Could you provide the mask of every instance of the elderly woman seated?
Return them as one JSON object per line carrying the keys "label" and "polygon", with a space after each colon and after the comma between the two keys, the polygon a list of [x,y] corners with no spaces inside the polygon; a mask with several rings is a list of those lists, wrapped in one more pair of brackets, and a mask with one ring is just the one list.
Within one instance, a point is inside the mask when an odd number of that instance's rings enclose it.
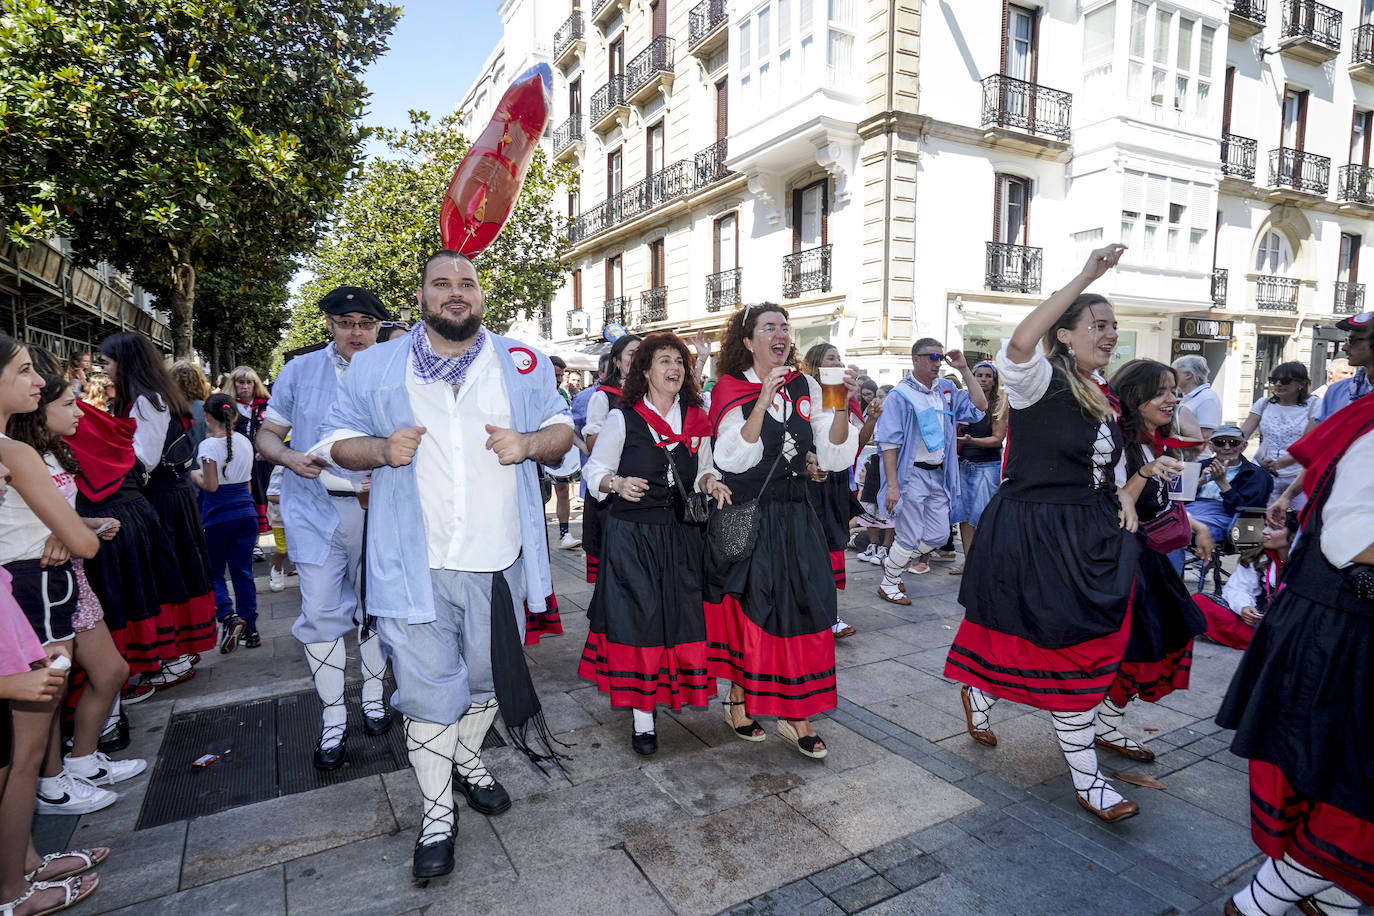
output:
{"label": "elderly woman seated", "polygon": [[1233,519],[1241,508],[1266,506],[1273,479],[1272,475],[1242,455],[1245,439],[1239,427],[1232,425],[1222,425],[1213,429],[1209,437],[1214,456],[1203,462],[1197,498],[1187,505],[1188,515],[1208,527],[1219,545],[1225,542]]}

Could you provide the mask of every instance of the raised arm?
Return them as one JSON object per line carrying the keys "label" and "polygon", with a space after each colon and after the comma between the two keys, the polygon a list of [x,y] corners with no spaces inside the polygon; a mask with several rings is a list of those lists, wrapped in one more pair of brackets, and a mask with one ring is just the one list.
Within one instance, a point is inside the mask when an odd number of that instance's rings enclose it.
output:
{"label": "raised arm", "polygon": [[1109,269],[1115,266],[1126,249],[1125,245],[1111,244],[1093,251],[1079,274],[1034,309],[1015,329],[1007,347],[1008,356],[1016,363],[1025,363],[1030,361],[1034,355],[1037,343],[1046,335],[1072,302]]}

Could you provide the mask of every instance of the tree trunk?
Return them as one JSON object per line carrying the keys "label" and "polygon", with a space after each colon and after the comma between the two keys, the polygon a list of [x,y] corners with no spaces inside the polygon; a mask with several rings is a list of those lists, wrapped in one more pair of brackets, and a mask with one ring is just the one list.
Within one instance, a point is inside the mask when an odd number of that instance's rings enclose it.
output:
{"label": "tree trunk", "polygon": [[178,359],[188,358],[192,355],[193,315],[195,296],[195,268],[183,258],[173,271],[171,287],[171,309],[173,348],[174,357]]}

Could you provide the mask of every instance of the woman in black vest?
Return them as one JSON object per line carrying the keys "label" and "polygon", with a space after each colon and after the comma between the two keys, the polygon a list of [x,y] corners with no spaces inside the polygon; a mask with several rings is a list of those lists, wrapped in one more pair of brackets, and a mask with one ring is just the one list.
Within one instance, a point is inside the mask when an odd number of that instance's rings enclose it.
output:
{"label": "woman in black vest", "polygon": [[[748,741],[763,741],[764,731],[752,718],[758,715],[778,715],[777,731],[803,754],[816,759],[826,755],[826,747],[807,719],[836,706],[833,626],[837,619],[836,591],[824,529],[808,499],[807,453],[815,453],[821,471],[847,470],[856,458],[858,438],[844,411],[822,410],[820,383],[798,371],[786,310],[770,302],[741,309],[727,323],[718,363],[719,379],[712,393],[713,460],[736,503],[759,499],[761,515],[753,554],[746,560],[729,564],[708,544],[706,563],[706,616],[710,673],[733,682],[725,713],[736,735]],[[850,397],[858,388],[857,373],[851,366],[844,379]]]}
{"label": "woman in black vest", "polygon": [[1374,903],[1374,718],[1371,665],[1374,651],[1374,477],[1374,398],[1363,397],[1327,418],[1288,449],[1303,467],[1303,486],[1308,502],[1301,521],[1301,533],[1277,593],[1240,664],[1215,722],[1236,732],[1230,750],[1249,761],[1252,837],[1268,859],[1251,882],[1226,903],[1226,914],[1277,914],[1310,897],[1302,912],[1356,913],[1360,902]]}
{"label": "woman in black vest", "polygon": [[705,622],[702,607],[702,529],[681,519],[684,494],[701,487],[723,504],[730,491],[712,476],[709,425],[686,346],[674,333],[651,333],[639,347],[624,380],[620,407],[609,411],[584,472],[594,498],[608,501],[602,544],[602,564],[588,610],[590,629],[578,672],[610,697],[613,706],[633,709],[632,747],[638,754],[651,755],[658,749],[653,710],[659,703],[678,710],[685,705],[706,707],[717,688],[707,671]]}
{"label": "woman in black vest", "polygon": [[1004,481],[985,508],[961,586],[960,600],[967,611],[948,654],[945,676],[963,682],[962,697],[970,736],[984,745],[996,746],[987,714],[998,697],[1051,711],[1080,805],[1111,822],[1138,813],[1138,805],[1123,798],[1100,774],[1094,749],[1095,710],[1112,683],[1126,650],[1128,607],[1139,551],[1133,505],[1118,501],[1114,470],[1123,449],[1111,396],[1102,374],[1117,344],[1116,319],[1106,299],[1083,291],[1118,262],[1125,246],[1111,245],[1094,251],[1079,275],[1042,303],[1020,324],[996,360],[1010,409]]}

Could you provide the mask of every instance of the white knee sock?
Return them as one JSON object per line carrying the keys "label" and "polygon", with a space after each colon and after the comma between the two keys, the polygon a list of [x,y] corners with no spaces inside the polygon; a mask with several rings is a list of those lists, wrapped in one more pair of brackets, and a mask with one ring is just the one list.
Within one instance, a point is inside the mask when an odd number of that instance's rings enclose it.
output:
{"label": "white knee sock", "polygon": [[314,680],[316,689],[323,705],[321,747],[327,748],[338,744],[342,740],[346,725],[346,710],[343,702],[346,654],[343,638],[331,641],[305,644],[305,652]]}
{"label": "white knee sock", "polygon": [[456,816],[453,798],[453,760],[458,743],[458,724],[442,725],[404,718],[408,757],[414,769],[423,801],[422,822],[419,843],[423,845],[445,840],[451,835],[456,822]]}
{"label": "white knee sock", "polygon": [[1053,712],[1056,735],[1071,772],[1071,777],[1077,794],[1095,808],[1105,810],[1125,800],[1100,773],[1093,744],[1095,712],[1091,711],[1069,713]]}
{"label": "white knee sock", "polygon": [[901,575],[908,566],[914,555],[912,551],[898,543],[894,542],[883,561],[883,570],[884,574],[882,586],[893,588],[901,581]]}
{"label": "white knee sock", "polygon": [[1245,916],[1280,916],[1288,911],[1290,907],[1307,897],[1326,892],[1333,883],[1298,864],[1286,855],[1282,860],[1268,859],[1249,884],[1232,898],[1233,903]]}
{"label": "white knee sock", "polygon": [[382,650],[380,641],[375,631],[359,628],[359,645],[363,677],[362,690],[362,705],[364,713],[375,718],[381,716],[385,710],[383,702],[384,687],[383,680],[386,669],[386,659]]}
{"label": "white knee sock", "polygon": [[633,709],[633,729],[636,734],[655,733],[655,727],[654,714],[637,709]]}
{"label": "white knee sock", "polygon": [[971,718],[975,729],[986,732],[990,727],[990,719],[988,714],[996,701],[996,698],[971,686],[965,688],[969,699],[969,703],[972,714]]}
{"label": "white knee sock", "polygon": [[1118,706],[1108,698],[1105,697],[1097,709],[1096,736],[1101,739],[1111,744],[1129,749],[1139,749],[1140,745],[1128,737],[1119,730],[1120,724],[1124,721],[1125,707]]}
{"label": "white knee sock", "polygon": [[484,787],[492,786],[495,781],[487,769],[480,756],[481,747],[498,711],[498,702],[494,698],[482,703],[474,703],[457,724],[458,749],[455,754],[454,765],[463,779],[470,785]]}
{"label": "white knee sock", "polygon": [[1320,910],[1328,916],[1358,916],[1361,906],[1361,900],[1333,884],[1329,888],[1311,895]]}
{"label": "white knee sock", "polygon": [[107,731],[116,727],[119,721],[121,709],[121,696],[119,691],[116,690],[109,714],[106,721],[102,727],[102,735]]}

